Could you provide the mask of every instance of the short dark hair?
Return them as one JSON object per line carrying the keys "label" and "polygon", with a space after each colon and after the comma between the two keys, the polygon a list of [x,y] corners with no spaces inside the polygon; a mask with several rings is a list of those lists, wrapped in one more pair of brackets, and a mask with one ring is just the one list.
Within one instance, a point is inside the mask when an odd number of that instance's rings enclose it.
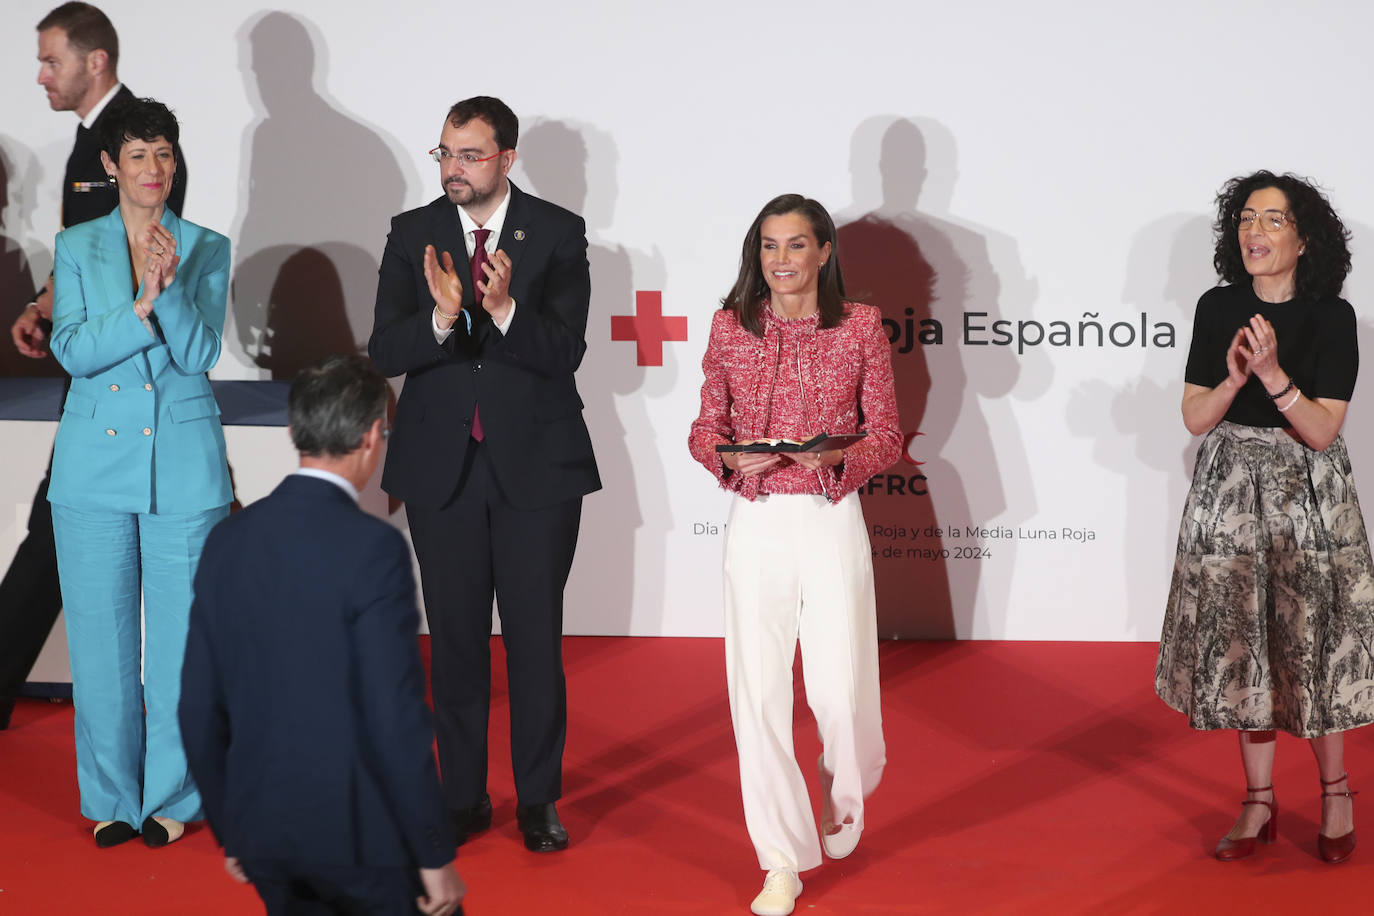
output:
{"label": "short dark hair", "polygon": [[1290,173],[1277,175],[1265,169],[1228,180],[1217,195],[1217,217],[1213,227],[1215,235],[1214,266],[1219,276],[1229,284],[1250,283],[1251,279],[1245,268],[1237,228],[1238,216],[1252,192],[1266,188],[1275,188],[1284,194],[1288,202],[1288,212],[1304,245],[1304,253],[1298,259],[1295,275],[1295,300],[1310,303],[1339,296],[1352,265],[1348,243],[1351,236],[1332,206],[1313,181]]}
{"label": "short dark hair", "polygon": [[83,2],[67,2],[53,9],[37,25],[37,31],[41,32],[55,27],[63,30],[71,47],[84,56],[95,50],[104,50],[108,56],[110,74],[116,73],[119,53],[118,36],[111,21],[99,8]]}
{"label": "short dark hair", "polygon": [[100,120],[100,146],[117,164],[120,151],[125,143],[132,140],[141,140],[149,142],[161,137],[176,147],[179,139],[179,125],[171,110],[162,103],[150,98],[136,98],[113,105]]}
{"label": "short dark hair", "polygon": [[518,138],[519,124],[517,116],[504,102],[494,97],[478,96],[456,102],[448,112],[448,121],[454,128],[461,128],[475,118],[481,119],[492,127],[498,147],[503,151],[515,149]]}
{"label": "short dark hair", "polygon": [[771,295],[760,262],[762,224],[768,217],[797,213],[807,219],[819,246],[831,243],[831,253],[819,271],[818,282],[819,327],[832,328],[838,326],[845,316],[845,289],[838,256],[838,237],[833,221],[826,209],[817,201],[798,194],[786,194],[777,197],[767,203],[755,218],[744,239],[738,276],[732,288],[722,300],[722,307],[735,312],[740,325],[758,337],[764,336],[760,306]]}
{"label": "short dark hair", "polygon": [[386,380],[367,359],[358,354],[329,356],[301,370],[292,383],[288,398],[288,413],[291,437],[298,451],[308,457],[343,457],[359,448],[365,433],[386,413],[389,392]]}

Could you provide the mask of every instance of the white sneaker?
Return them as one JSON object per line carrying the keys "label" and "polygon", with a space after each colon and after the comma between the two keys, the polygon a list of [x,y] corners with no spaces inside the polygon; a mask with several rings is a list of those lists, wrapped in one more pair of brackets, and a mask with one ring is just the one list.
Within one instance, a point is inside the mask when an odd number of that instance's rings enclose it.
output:
{"label": "white sneaker", "polygon": [[827,855],[833,859],[841,859],[852,853],[857,846],[863,829],[852,823],[839,824],[827,828],[836,832],[822,833],[821,838],[822,845]]}
{"label": "white sneaker", "polygon": [[852,823],[835,825],[831,792],[834,777],[824,766],[823,754],[818,760],[821,794],[821,843],[826,854],[833,859],[841,859],[852,853],[858,844],[863,829]]}
{"label": "white sneaker", "polygon": [[789,869],[774,869],[767,872],[763,888],[751,904],[751,912],[757,916],[788,916],[793,912],[795,900],[801,893],[803,886],[795,870]]}

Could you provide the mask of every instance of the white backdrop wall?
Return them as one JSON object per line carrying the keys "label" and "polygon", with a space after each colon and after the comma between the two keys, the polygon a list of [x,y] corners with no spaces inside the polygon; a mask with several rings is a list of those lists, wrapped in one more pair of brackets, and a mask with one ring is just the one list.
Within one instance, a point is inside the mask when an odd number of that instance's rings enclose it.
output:
{"label": "white backdrop wall", "polygon": [[[606,489],[587,499],[567,610],[568,633],[719,635],[720,552],[728,499],[685,452],[711,310],[734,278],[744,229],[767,198],[794,190],[822,200],[838,218],[846,278],[890,317],[909,456],[864,499],[874,535],[883,634],[1020,639],[1153,639],[1157,634],[1193,450],[1177,408],[1195,298],[1216,281],[1210,265],[1210,201],[1225,178],[1262,167],[1316,176],[1353,229],[1356,269],[1346,293],[1361,313],[1374,299],[1374,266],[1365,255],[1374,215],[1367,163],[1374,126],[1347,101],[1372,82],[1371,59],[1353,39],[1374,33],[1374,9],[1346,2],[1159,3],[766,3],[708,0],[686,5],[536,0],[477,9],[435,3],[341,4],[310,0],[268,11],[242,0],[191,5],[105,0],[122,40],[121,78],[177,109],[190,171],[185,216],[233,237],[235,280],[218,379],[285,378],[309,356],[366,343],[378,261],[391,215],[437,196],[437,168],[425,157],[453,100],[478,93],[502,96],[522,118],[516,183],[586,215],[594,286],[587,352],[579,379]],[[36,84],[34,25],[52,3],[10,0],[3,11],[0,113],[4,258],[42,276],[50,266],[61,176],[77,119],[50,111]],[[633,314],[638,291],[661,291],[664,314],[687,317],[688,340],[664,343],[662,366],[638,366],[635,343],[611,340],[611,316]],[[1374,489],[1369,372],[1346,424],[1358,476]],[[255,498],[283,470],[282,449],[238,446],[230,456]],[[17,509],[3,515],[6,548],[20,538],[32,462],[4,489]],[[8,449],[46,452],[51,436],[44,424],[3,424]],[[373,489],[365,505],[404,529],[404,514]],[[1369,320],[1361,319],[1361,343],[1374,346]]]}

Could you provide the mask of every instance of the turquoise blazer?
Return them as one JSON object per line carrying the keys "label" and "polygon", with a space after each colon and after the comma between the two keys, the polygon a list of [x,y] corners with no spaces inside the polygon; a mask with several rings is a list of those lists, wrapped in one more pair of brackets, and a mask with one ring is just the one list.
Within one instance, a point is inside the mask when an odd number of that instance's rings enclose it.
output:
{"label": "turquoise blazer", "polygon": [[72,378],[57,434],[48,497],[53,504],[110,512],[174,514],[198,512],[228,504],[232,497],[219,410],[206,374],[219,358],[225,313],[231,249],[227,237],[184,220],[165,207],[161,222],[175,237],[181,260],[173,283],[156,298],[149,328],[135,315],[130,258],[122,216],[117,208],[107,216],[66,229],[57,235],[55,249],[52,352]]}

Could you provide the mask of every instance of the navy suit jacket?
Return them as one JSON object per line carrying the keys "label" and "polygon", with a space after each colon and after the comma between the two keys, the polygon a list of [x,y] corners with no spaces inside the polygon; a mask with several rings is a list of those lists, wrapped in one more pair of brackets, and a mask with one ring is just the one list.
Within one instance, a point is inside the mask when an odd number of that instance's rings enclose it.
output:
{"label": "navy suit jacket", "polygon": [[418,650],[418,618],[409,548],[396,529],[360,510],[343,490],[326,480],[292,474],[268,496],[216,526],[206,542],[195,579],[179,712],[188,763],[202,794],[210,825],[228,856],[316,865],[433,868],[449,864],[456,854],[434,763],[432,721],[424,700],[425,678]]}
{"label": "navy suit jacket", "polygon": [[[480,404],[480,417],[494,473],[511,503],[521,508],[540,508],[595,492],[601,485],[574,375],[585,353],[590,287],[584,220],[572,213],[509,184],[511,198],[497,245],[513,262],[509,293],[517,304],[510,326],[503,336],[476,301],[462,229],[455,205],[445,197],[394,217],[381,263],[369,355],[385,376],[407,375],[397,406],[382,482],[386,492],[407,503],[438,509],[455,493],[469,441],[474,404]],[[463,307],[473,319],[471,331],[461,319],[442,346],[435,341],[431,324],[434,305],[423,272],[423,254],[428,243],[451,254],[463,286]]]}

